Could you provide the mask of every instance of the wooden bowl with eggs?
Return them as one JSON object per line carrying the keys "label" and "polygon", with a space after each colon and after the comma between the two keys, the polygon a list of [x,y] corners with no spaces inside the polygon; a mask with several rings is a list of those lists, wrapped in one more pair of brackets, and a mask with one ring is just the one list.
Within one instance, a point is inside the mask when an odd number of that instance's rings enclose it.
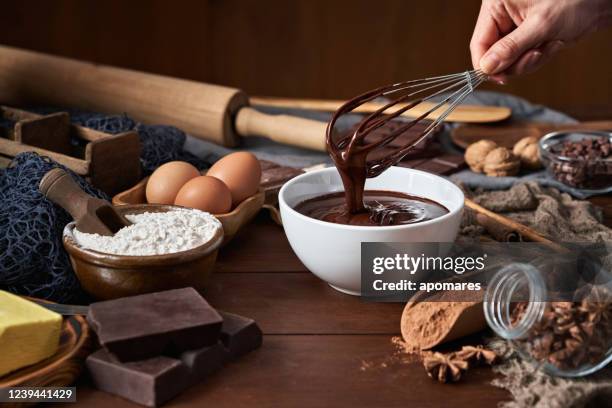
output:
{"label": "wooden bowl with eggs", "polygon": [[[239,230],[254,218],[264,204],[265,194],[259,186],[261,168],[255,156],[247,152],[236,152],[219,159],[206,173],[201,174],[190,164],[183,162],[170,162],[161,166],[150,176],[145,178],[129,189],[114,196],[111,203],[118,206],[150,203],[176,205],[203,210],[211,213],[221,222],[224,232],[223,245],[227,244]],[[222,179],[223,183],[217,181]]]}

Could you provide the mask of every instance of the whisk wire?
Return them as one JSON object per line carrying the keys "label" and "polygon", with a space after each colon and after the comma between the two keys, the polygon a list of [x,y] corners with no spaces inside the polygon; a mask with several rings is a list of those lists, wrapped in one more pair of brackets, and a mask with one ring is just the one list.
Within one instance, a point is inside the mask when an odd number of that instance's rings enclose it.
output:
{"label": "whisk wire", "polygon": [[[400,115],[418,104],[450,91],[462,85],[463,81],[458,81],[457,78],[466,78],[467,83],[458,90],[441,101],[437,103],[423,114],[401,127],[397,129],[384,138],[368,145],[364,148],[372,148],[383,147],[408,130],[420,121],[447,104],[457,93],[460,93],[459,97],[453,102],[449,106],[445,112],[444,112],[425,129],[423,136],[418,139],[414,146],[427,137],[465,98],[477,86],[483,81],[485,76],[477,71],[466,71],[465,73],[453,75],[452,81],[445,81],[444,86],[448,82],[452,82],[451,85],[445,87],[424,98],[412,102],[392,113],[379,119],[365,129],[362,129],[369,121],[373,119],[372,115],[363,120],[357,131],[362,134],[354,136],[361,138],[366,134],[382,126],[390,120]],[[404,96],[387,104],[382,108],[378,110],[378,114],[382,113],[387,109],[397,104],[404,102],[405,98],[422,91],[433,89],[442,84],[436,84]]]}
{"label": "whisk wire", "polygon": [[[453,74],[426,79],[409,81],[403,83],[393,84],[386,88],[390,90],[383,93],[387,95],[401,91],[414,88],[418,86],[418,89],[389,102],[369,115],[363,120],[355,131],[353,135],[346,136],[346,139],[350,138],[349,149],[353,149],[356,144],[361,142],[366,135],[382,126],[389,121],[399,116],[424,101],[429,100],[439,95],[450,91],[460,86],[465,78],[471,84],[472,76],[477,71],[466,71],[465,73]],[[366,146],[361,147],[360,150],[385,146],[402,133],[411,128],[413,123],[400,128],[383,139]],[[411,100],[415,96],[443,86],[445,87],[423,98]],[[415,122],[419,121],[442,106],[448,100],[444,100],[433,108],[427,115],[416,118]],[[406,105],[386,115],[385,111],[399,104],[404,104]],[[412,83],[414,84],[406,87],[406,83]],[[347,141],[341,141],[342,144]]]}
{"label": "whisk wire", "polygon": [[[430,135],[474,89],[489,78],[481,70],[469,70],[464,72],[401,82],[379,88],[365,93],[340,107],[328,124],[327,133],[328,142],[336,148],[346,152],[354,152],[369,155],[374,149],[384,147],[418,123],[441,109],[445,109],[437,117],[428,124],[418,138],[407,145],[399,147],[391,154],[381,159],[367,161],[367,177],[374,177],[391,165],[396,163]],[[382,96],[388,97],[399,92],[406,92],[390,101],[366,117],[360,122],[355,131],[334,142],[333,135],[333,128],[337,119],[342,115],[350,112],[359,106]],[[445,94],[440,101],[435,102],[417,117],[394,130],[388,135],[376,141],[366,144],[362,142],[368,134],[420,104],[431,100]],[[393,107],[397,107],[394,111],[386,112]]]}

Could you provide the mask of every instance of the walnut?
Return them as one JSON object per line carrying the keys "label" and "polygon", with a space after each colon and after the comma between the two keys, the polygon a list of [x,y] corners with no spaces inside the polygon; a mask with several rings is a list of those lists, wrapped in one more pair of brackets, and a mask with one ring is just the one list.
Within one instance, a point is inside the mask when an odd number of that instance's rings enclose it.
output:
{"label": "walnut", "polygon": [[473,172],[483,173],[484,160],[489,152],[497,147],[497,145],[495,142],[488,140],[481,140],[469,145],[465,152],[465,160],[468,165]]}
{"label": "walnut", "polygon": [[518,173],[520,166],[520,160],[508,149],[504,147],[497,147],[489,152],[485,158],[483,169],[487,176],[502,177],[514,176]]}
{"label": "walnut", "polygon": [[520,160],[523,167],[527,169],[535,170],[541,168],[542,164],[540,159],[539,148],[539,142],[538,138],[533,136],[529,136],[521,139],[514,145],[513,152]]}

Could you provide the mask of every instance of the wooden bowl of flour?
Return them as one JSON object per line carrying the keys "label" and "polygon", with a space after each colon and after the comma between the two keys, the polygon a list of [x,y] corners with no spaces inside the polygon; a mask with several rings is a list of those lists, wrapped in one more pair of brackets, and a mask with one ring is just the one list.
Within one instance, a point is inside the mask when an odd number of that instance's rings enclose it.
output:
{"label": "wooden bowl of flour", "polygon": [[[205,243],[192,249],[169,254],[138,256],[109,254],[85,248],[78,244],[73,233],[74,221],[65,227],[63,237],[64,246],[68,252],[74,270],[84,290],[97,299],[111,299],[184,287],[193,287],[197,290],[204,289],[215,265],[218,250],[223,240],[223,228],[218,228],[213,237]],[[141,204],[120,206],[116,207],[119,212],[124,215],[137,214],[145,212],[165,212],[182,207],[167,205]]]}

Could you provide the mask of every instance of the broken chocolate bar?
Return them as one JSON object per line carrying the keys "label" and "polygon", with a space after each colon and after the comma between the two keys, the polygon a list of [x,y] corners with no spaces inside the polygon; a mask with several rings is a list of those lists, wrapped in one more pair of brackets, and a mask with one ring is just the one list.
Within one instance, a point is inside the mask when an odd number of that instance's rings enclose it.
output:
{"label": "broken chocolate bar", "polygon": [[156,357],[140,361],[124,363],[117,362],[106,350],[102,349],[88,356],[86,364],[95,387],[103,391],[114,394],[146,406],[159,406],[181,392],[186,386],[189,376],[186,366],[179,360],[163,356]]}
{"label": "broken chocolate bar", "polygon": [[97,334],[100,343],[121,362],[140,360],[165,354],[175,355],[184,351],[214,345],[218,340],[222,324],[222,317],[192,288],[184,288],[95,303],[90,306],[88,320]]}
{"label": "broken chocolate bar", "polygon": [[212,346],[185,352],[178,358],[173,358],[162,356],[139,361],[122,363],[118,361],[104,349],[99,350],[88,357],[86,363],[94,385],[99,389],[146,406],[158,406],[169,400],[190,386],[200,382],[220,368],[227,359],[227,352],[222,344],[218,343]]}
{"label": "broken chocolate bar", "polygon": [[262,331],[253,319],[248,318],[230,313],[219,311],[224,320],[220,338],[223,344],[229,352],[229,356],[233,359],[243,355],[261,346],[262,342]]}
{"label": "broken chocolate bar", "polygon": [[300,169],[290,167],[282,166],[270,168],[262,171],[261,182],[261,187],[265,189],[273,188],[282,186],[285,182],[296,176],[304,173],[304,171]]}
{"label": "broken chocolate bar", "polygon": [[215,345],[196,350],[185,351],[180,357],[181,360],[185,366],[189,368],[190,376],[189,380],[191,384],[194,384],[202,381],[203,379],[217,371],[230,357],[227,350],[222,343],[218,342]]}
{"label": "broken chocolate bar", "polygon": [[418,158],[403,160],[398,164],[398,166],[411,168],[428,172],[440,175],[450,175],[465,167],[465,162],[462,155],[444,154],[431,158]]}
{"label": "broken chocolate bar", "polygon": [[278,202],[278,193],[283,184],[294,177],[304,173],[304,170],[286,166],[282,166],[274,162],[263,160],[259,160],[262,168],[262,173],[260,183],[261,187],[265,192],[265,203],[271,205],[276,205]]}

